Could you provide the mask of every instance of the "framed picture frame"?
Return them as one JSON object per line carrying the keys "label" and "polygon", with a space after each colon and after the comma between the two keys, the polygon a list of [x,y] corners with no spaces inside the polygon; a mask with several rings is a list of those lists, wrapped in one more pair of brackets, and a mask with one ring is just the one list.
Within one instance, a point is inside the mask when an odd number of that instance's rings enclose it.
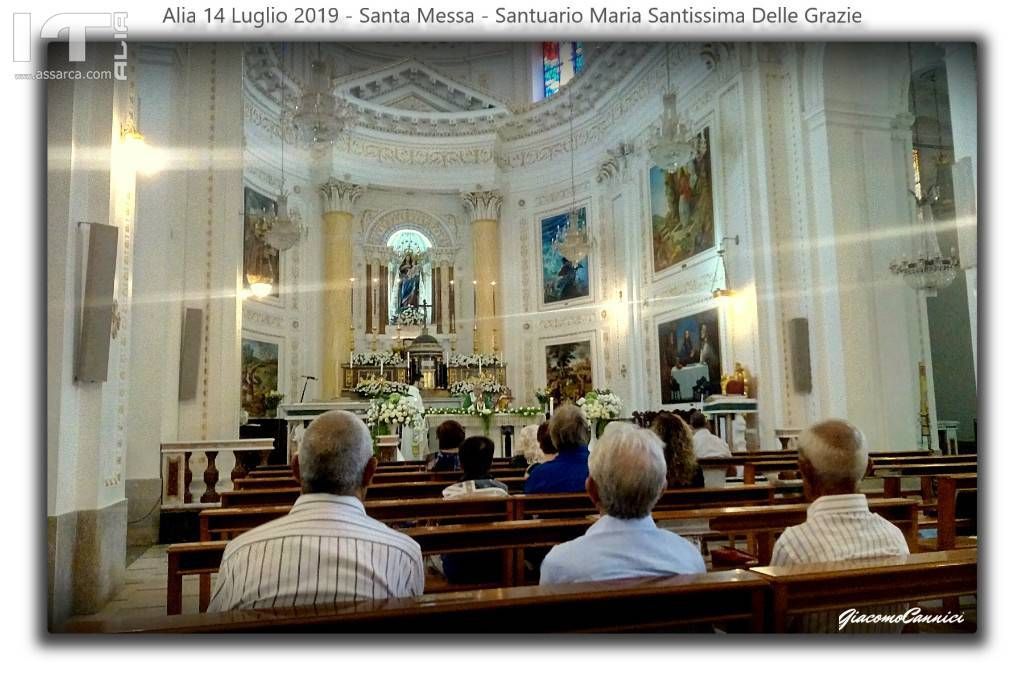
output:
{"label": "framed picture frame", "polygon": [[544,351],[543,378],[546,387],[550,389],[556,406],[565,401],[574,402],[595,387],[595,375],[598,371],[597,360],[596,337],[592,334],[548,338],[539,342]]}
{"label": "framed picture frame", "polygon": [[265,417],[269,411],[264,397],[271,391],[281,391],[280,383],[284,381],[281,367],[284,350],[283,339],[243,330],[241,341],[241,407],[252,417]]}
{"label": "framed picture frame", "polygon": [[658,371],[661,404],[666,406],[700,402],[703,397],[721,393],[722,357],[722,339],[719,310],[714,306],[682,314],[664,315],[656,320]]}
{"label": "framed picture frame", "polygon": [[[591,203],[587,200],[574,205],[566,205],[561,208],[543,213],[538,217],[537,236],[541,282],[539,304],[541,309],[568,307],[591,302],[594,296],[594,276],[591,261],[592,256],[588,255],[577,265],[562,255],[559,249],[559,239],[573,228],[582,228],[590,239],[591,234],[590,221],[592,214]],[[575,212],[575,222],[570,222],[571,217]]]}
{"label": "framed picture frame", "polygon": [[653,279],[657,280],[681,269],[682,263],[698,258],[713,256],[717,241],[717,231],[715,219],[711,134],[710,125],[705,125],[699,133],[704,153],[671,174],[656,166],[649,167],[646,187],[649,216],[649,235]]}

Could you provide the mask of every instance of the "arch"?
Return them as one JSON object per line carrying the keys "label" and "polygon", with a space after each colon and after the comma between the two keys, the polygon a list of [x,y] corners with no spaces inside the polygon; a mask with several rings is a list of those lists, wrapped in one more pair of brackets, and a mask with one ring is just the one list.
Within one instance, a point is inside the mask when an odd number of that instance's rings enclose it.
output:
{"label": "arch", "polygon": [[416,209],[402,208],[380,212],[370,219],[364,229],[364,243],[368,246],[386,246],[391,237],[401,230],[412,230],[420,233],[438,249],[455,249],[457,239],[453,228],[445,224],[442,219],[430,213]]}

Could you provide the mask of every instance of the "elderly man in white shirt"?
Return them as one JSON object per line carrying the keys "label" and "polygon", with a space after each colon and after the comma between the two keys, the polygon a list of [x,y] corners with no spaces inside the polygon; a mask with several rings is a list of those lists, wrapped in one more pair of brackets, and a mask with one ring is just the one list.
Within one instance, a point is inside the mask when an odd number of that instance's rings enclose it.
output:
{"label": "elderly man in white shirt", "polygon": [[707,418],[699,411],[692,414],[690,420],[690,425],[693,429],[693,448],[697,459],[732,456],[728,444],[723,440],[712,433],[707,427]]}
{"label": "elderly man in white shirt", "polygon": [[554,547],[546,556],[541,566],[540,585],[651,576],[704,573],[706,568],[700,553],[690,541],[670,531],[657,528],[650,511],[666,488],[666,466],[662,442],[652,431],[620,423],[611,423],[593,447],[588,458],[589,476],[586,481],[586,492],[602,515],[581,537]]}
{"label": "elderly man in white shirt", "polygon": [[321,414],[307,428],[298,454],[293,458],[292,466],[303,492],[287,515],[241,535],[226,546],[208,611],[271,607],[330,606],[362,599],[381,599],[421,595],[425,584],[421,549],[413,539],[367,516],[362,501],[376,467],[369,430],[359,418],[348,412],[338,411]]}
{"label": "elderly man in white shirt", "polygon": [[[804,430],[797,439],[799,467],[804,485],[805,498],[812,501],[807,510],[807,522],[786,529],[775,544],[771,565],[833,562],[907,555],[910,549],[901,530],[880,516],[869,511],[866,496],[858,491],[858,486],[868,467],[868,452],[863,434],[854,426],[844,420],[827,420]],[[807,632],[833,632],[838,630],[838,613],[829,612],[809,615],[797,629]],[[901,613],[905,608],[902,604],[890,607],[869,609],[871,613]],[[892,632],[893,626],[881,623],[881,632]],[[855,632],[848,627],[842,632]]]}

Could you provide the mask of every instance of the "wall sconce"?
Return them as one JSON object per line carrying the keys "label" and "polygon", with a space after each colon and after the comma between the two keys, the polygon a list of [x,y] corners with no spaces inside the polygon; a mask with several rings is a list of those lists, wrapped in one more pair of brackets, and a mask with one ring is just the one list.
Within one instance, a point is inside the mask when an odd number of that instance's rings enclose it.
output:
{"label": "wall sconce", "polygon": [[[735,245],[739,246],[739,235],[729,237],[723,237],[717,252],[722,269],[723,280],[722,287],[714,287],[714,280],[711,294],[713,299],[729,298],[735,296],[735,291],[729,288],[727,273],[724,256],[725,254],[725,241],[732,241]],[[717,280],[717,273],[714,278]]]}

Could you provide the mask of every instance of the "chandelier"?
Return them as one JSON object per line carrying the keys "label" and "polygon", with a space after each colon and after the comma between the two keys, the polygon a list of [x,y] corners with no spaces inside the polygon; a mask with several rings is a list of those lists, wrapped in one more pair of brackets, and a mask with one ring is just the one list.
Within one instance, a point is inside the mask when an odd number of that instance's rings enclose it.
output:
{"label": "chandelier", "polygon": [[269,245],[280,251],[287,250],[296,244],[301,236],[299,226],[291,216],[288,207],[288,199],[285,187],[284,151],[285,141],[285,121],[284,76],[282,71],[281,84],[281,122],[280,126],[281,160],[281,172],[280,191],[278,196],[276,214],[269,220],[265,235],[266,240]]}
{"label": "chandelier", "polygon": [[555,250],[562,257],[569,261],[574,267],[578,267],[589,254],[591,245],[586,227],[586,210],[577,205],[575,189],[575,149],[573,97],[570,91],[569,102],[569,132],[571,207],[567,216],[567,224],[557,232],[553,244]]}
{"label": "chandelier", "polygon": [[677,109],[676,96],[671,86],[669,48],[666,42],[666,90],[663,96],[663,107],[660,128],[654,133],[649,148],[650,157],[654,164],[665,171],[672,173],[691,162],[706,151],[701,134],[693,134],[687,124],[680,120]]}
{"label": "chandelier", "polygon": [[590,250],[590,243],[586,232],[585,213],[583,209],[574,207],[569,211],[567,224],[557,232],[553,246],[560,256],[572,263],[574,267],[578,267],[589,254]]}
{"label": "chandelier", "polygon": [[[936,159],[936,181],[928,189],[921,191],[910,190],[916,201],[918,219],[921,226],[918,254],[895,259],[890,264],[890,272],[902,278],[912,289],[923,293],[928,297],[935,297],[941,289],[948,287],[956,277],[961,267],[955,248],[951,248],[949,255],[944,255],[940,249],[934,227],[933,213],[936,205],[947,207],[951,205],[952,193],[951,167],[944,151],[941,121],[938,108],[938,94],[934,70],[931,76],[932,90],[939,141],[938,155]],[[913,78],[912,54],[908,43],[908,57],[911,63],[910,70]],[[915,86],[914,105],[915,113],[917,108]]]}
{"label": "chandelier", "polygon": [[311,72],[309,81],[300,95],[298,103],[295,107],[292,118],[301,138],[311,145],[332,144],[345,128],[345,117],[343,108],[332,92],[332,81],[333,75],[331,65],[321,58],[319,43],[317,57],[310,65]]}

